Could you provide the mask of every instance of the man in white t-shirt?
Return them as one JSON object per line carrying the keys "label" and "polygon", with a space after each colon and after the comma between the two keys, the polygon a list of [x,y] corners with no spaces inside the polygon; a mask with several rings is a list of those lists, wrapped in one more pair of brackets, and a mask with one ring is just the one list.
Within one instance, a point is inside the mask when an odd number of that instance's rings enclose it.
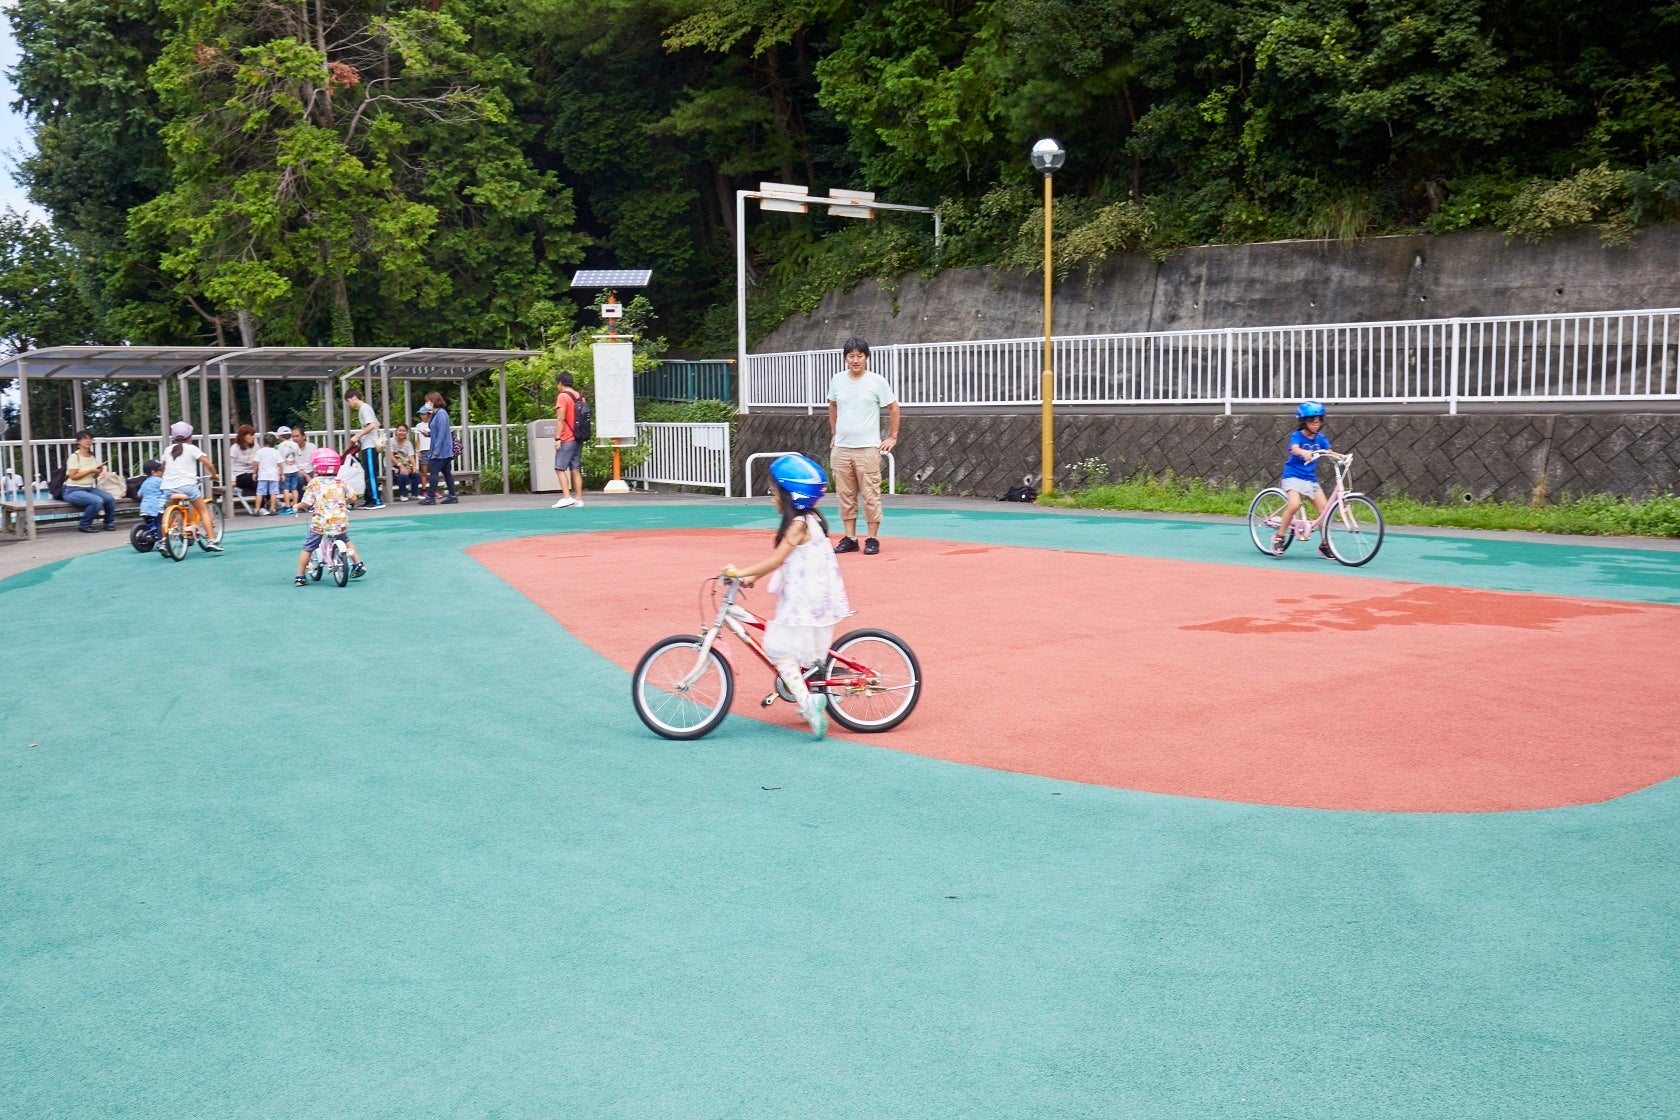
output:
{"label": "man in white t-shirt", "polygon": [[[834,548],[836,554],[859,551],[856,530],[859,500],[861,496],[867,532],[861,551],[870,556],[879,553],[878,533],[881,520],[881,453],[892,451],[897,442],[900,423],[900,410],[896,394],[886,379],[868,369],[869,347],[863,339],[854,337],[842,344],[846,369],[833,375],[827,395],[829,425],[831,432],[831,468],[845,534]],[[881,435],[881,409],[888,409],[890,432],[884,440]]]}
{"label": "man in white t-shirt", "polygon": [[359,448],[358,457],[366,473],[368,509],[384,508],[378,488],[380,427],[376,412],[371,405],[362,399],[358,391],[352,390],[346,394],[346,402],[349,408],[356,411],[359,430],[352,438]]}

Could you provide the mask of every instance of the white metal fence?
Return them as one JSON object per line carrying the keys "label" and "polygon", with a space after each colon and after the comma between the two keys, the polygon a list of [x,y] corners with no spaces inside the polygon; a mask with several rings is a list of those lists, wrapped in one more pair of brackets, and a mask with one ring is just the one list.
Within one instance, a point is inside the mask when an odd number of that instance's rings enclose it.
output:
{"label": "white metal fence", "polygon": [[[1161,405],[1270,406],[1313,398],[1341,403],[1441,404],[1455,414],[1461,404],[1517,404],[1680,401],[1680,308],[1547,316],[1526,316],[1079,336],[1052,339],[1055,400],[1068,405]],[[889,379],[905,406],[1039,405],[1043,339],[1023,339],[879,346],[872,351],[871,368]],[[743,376],[744,406],[823,408],[829,379],[844,366],[840,350],[747,355]]]}
{"label": "white metal fence", "polygon": [[681,485],[723,489],[723,497],[732,497],[730,424],[720,423],[637,423],[638,438],[649,450],[649,456],[635,467],[625,469],[625,481],[642,484],[645,490],[650,484]]}
{"label": "white metal fence", "polygon": [[[647,460],[625,473],[628,482],[719,488],[731,497],[729,423],[660,423],[637,425],[639,438],[651,449]],[[42,486],[67,460],[76,445],[73,439],[32,440],[33,469],[23,470],[21,441],[0,441],[0,476],[8,468],[26,484],[31,477]],[[144,462],[161,454],[166,441],[156,435],[94,439],[94,454],[124,477],[140,476]],[[456,466],[460,471],[476,471],[501,465],[500,424],[476,424],[454,429],[464,445]],[[194,440],[211,456],[224,477],[228,476],[226,453],[229,436],[203,433]],[[507,431],[509,463],[526,461],[526,432],[522,425],[510,424]],[[310,443],[332,444],[326,431],[309,431]]]}

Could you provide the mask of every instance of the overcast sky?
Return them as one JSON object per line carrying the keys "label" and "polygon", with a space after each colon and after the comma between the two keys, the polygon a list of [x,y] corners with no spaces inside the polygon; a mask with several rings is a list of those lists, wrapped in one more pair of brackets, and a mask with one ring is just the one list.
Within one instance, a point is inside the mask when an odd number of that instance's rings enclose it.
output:
{"label": "overcast sky", "polygon": [[9,19],[3,17],[12,5],[8,2],[0,3],[0,34],[0,211],[8,207],[19,211],[32,213],[44,219],[44,214],[28,203],[23,190],[13,179],[19,158],[29,149],[29,139],[24,119],[10,107],[16,95],[11,79],[11,72],[18,62],[18,54]]}

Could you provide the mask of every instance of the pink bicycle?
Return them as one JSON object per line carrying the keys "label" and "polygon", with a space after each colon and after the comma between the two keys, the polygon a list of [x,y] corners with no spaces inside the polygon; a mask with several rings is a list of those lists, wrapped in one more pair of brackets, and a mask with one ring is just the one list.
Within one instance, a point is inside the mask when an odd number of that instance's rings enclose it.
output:
{"label": "pink bicycle", "polygon": [[[1326,540],[1330,552],[1339,563],[1355,567],[1367,564],[1377,553],[1384,537],[1384,522],[1376,505],[1362,493],[1350,491],[1347,486],[1353,455],[1319,451],[1312,458],[1329,457],[1334,465],[1335,482],[1324,513],[1310,521],[1306,516],[1309,499],[1297,510],[1290,533],[1283,533],[1282,549],[1286,551],[1295,538],[1306,541],[1328,521]],[[1280,533],[1280,524],[1287,497],[1281,488],[1274,487],[1261,490],[1252,500],[1248,513],[1248,525],[1252,541],[1261,552],[1273,556],[1272,539]]]}
{"label": "pink bicycle", "polygon": [[[775,689],[759,702],[768,708],[778,699],[795,702],[759,641],[767,623],[737,601],[744,584],[737,578],[717,577],[708,580],[716,611],[699,635],[678,635],[659,640],[642,656],[632,676],[632,698],[637,714],[650,730],[667,739],[694,740],[714,730],[729,713],[734,691],[734,670],[715,643],[726,629],[771,671]],[[882,732],[896,726],[911,714],[919,697],[921,680],[918,659],[903,640],[882,629],[858,629],[842,635],[834,643],[824,661],[804,674],[810,692],[827,696],[827,712],[838,725],[855,732]]]}

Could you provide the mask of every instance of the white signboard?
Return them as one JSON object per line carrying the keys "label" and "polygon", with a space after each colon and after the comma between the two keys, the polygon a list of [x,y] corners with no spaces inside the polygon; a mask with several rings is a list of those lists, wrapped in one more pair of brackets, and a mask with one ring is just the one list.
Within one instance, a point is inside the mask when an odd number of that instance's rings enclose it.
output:
{"label": "white signboard", "polygon": [[594,375],[593,425],[596,438],[634,439],[636,435],[634,411],[633,343],[626,341],[610,342],[597,340],[593,345]]}

